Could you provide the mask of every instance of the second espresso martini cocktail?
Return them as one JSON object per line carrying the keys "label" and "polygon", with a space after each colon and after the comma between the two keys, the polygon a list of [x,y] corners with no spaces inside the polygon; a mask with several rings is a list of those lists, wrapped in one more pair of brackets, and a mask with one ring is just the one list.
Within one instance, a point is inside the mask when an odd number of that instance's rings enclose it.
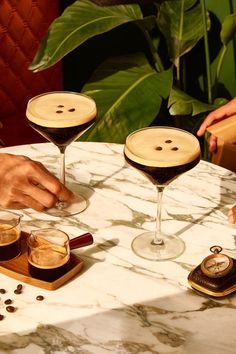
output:
{"label": "second espresso martini cocktail", "polygon": [[156,126],[141,129],[132,133],[127,137],[125,145],[124,154],[126,161],[141,172],[157,187],[158,195],[157,223],[155,232],[146,232],[136,237],[131,245],[136,254],[144,258],[152,260],[162,260],[175,258],[183,252],[184,248],[184,244],[182,240],[175,235],[166,235],[161,232],[161,207],[163,188],[180,175],[186,172],[196,166],[200,160],[200,146],[197,138],[188,132],[177,128]]}
{"label": "second espresso martini cocktail", "polygon": [[[59,148],[61,155],[61,174],[60,178],[63,184],[65,183],[65,150],[68,145],[79,137],[86,129],[90,127],[95,120],[97,112],[95,100],[83,94],[65,91],[55,92],[50,92],[40,95],[34,97],[28,102],[26,114],[30,126],[37,131],[47,139],[53,143]],[[87,201],[81,196],[77,196],[73,204],[67,205],[62,202],[58,202],[57,207],[47,211],[51,214],[61,216],[65,216],[78,213],[85,209],[87,205]]]}

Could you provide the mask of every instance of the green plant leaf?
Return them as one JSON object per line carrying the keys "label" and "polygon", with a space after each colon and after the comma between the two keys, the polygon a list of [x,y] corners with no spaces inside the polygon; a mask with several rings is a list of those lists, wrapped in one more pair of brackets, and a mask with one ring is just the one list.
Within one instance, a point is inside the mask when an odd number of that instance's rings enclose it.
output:
{"label": "green plant leaf", "polygon": [[[50,26],[46,36],[45,36],[35,57],[29,68],[30,70],[39,71],[49,67],[53,65],[67,54],[90,38],[108,31],[118,26],[132,21],[143,20],[143,16],[141,11],[139,5],[135,4],[131,5],[123,5],[103,7],[99,6],[88,0],[77,0],[72,5],[68,6],[61,16],[56,19]],[[147,21],[149,25],[151,24]]]}
{"label": "green plant leaf", "polygon": [[[178,59],[185,54],[190,51],[203,36],[204,32],[202,17],[202,12],[200,4],[197,0],[170,0],[168,1],[164,1],[160,7],[160,12],[158,16],[157,21],[159,27],[165,38],[167,43],[170,59],[177,67],[178,63]],[[209,20],[209,16],[207,16],[208,20],[208,28],[210,24]]]}
{"label": "green plant leaf", "polygon": [[236,33],[236,13],[235,13],[225,17],[223,23],[222,22],[222,27],[220,35],[222,43],[226,46],[227,46],[230,41],[231,40],[233,39]]}
{"label": "green plant leaf", "polygon": [[98,110],[98,118],[94,125],[81,137],[81,140],[90,140],[111,142],[124,143],[127,135],[134,130],[149,125],[155,119],[159,112],[163,99],[168,97],[172,84],[172,69],[158,73],[150,66],[145,56],[141,52],[123,57],[114,57],[103,63],[97,70],[91,82],[85,85],[83,89],[84,93],[94,98],[96,102]]}
{"label": "green plant leaf", "polygon": [[215,104],[208,104],[200,101],[192,97],[180,90],[174,87],[173,87],[170,93],[168,104],[169,111],[171,115],[191,115],[195,116],[201,113],[207,112],[217,108],[224,102],[222,100],[218,100]]}

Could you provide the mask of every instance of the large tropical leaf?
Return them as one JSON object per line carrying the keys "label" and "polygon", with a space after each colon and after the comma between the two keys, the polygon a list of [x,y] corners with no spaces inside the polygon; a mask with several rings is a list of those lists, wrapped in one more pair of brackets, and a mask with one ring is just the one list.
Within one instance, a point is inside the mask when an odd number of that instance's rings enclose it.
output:
{"label": "large tropical leaf", "polygon": [[85,85],[83,89],[84,93],[94,98],[96,102],[98,110],[98,118],[96,123],[82,136],[81,140],[91,140],[124,143],[126,136],[133,130],[149,125],[155,118],[159,112],[163,99],[168,97],[172,84],[172,68],[161,73],[157,73],[149,64],[146,58],[143,54],[139,53],[123,57],[119,57],[111,58],[98,68],[91,82]]}
{"label": "large tropical leaf", "polygon": [[234,37],[236,33],[236,13],[235,13],[225,17],[223,23],[222,22],[222,27],[220,35],[222,43],[226,46]]}
{"label": "large tropical leaf", "polygon": [[88,0],[77,0],[72,5],[68,6],[61,16],[56,19],[51,25],[46,36],[43,40],[37,53],[32,63],[29,68],[32,70],[37,71],[47,68],[53,65],[67,54],[90,38],[106,32],[116,27],[129,22],[134,21],[142,20],[142,22],[148,22],[148,19],[143,20],[143,16],[140,8],[138,4],[111,6],[105,7],[99,6]]}
{"label": "large tropical leaf", "polygon": [[[203,36],[204,32],[202,17],[202,11],[198,0],[170,0],[168,1],[164,1],[160,7],[159,14],[157,19],[158,25],[165,38],[167,43],[170,60],[175,64],[176,66],[180,57],[190,51]],[[208,29],[210,24],[209,16],[207,16],[208,21]]]}
{"label": "large tropical leaf", "polygon": [[200,101],[192,97],[180,90],[174,87],[173,87],[170,93],[168,104],[169,111],[171,115],[186,115],[190,116],[191,115],[195,116],[201,113],[205,113],[206,112],[211,111],[219,107],[223,104],[227,102],[227,100],[222,98],[223,99],[218,99],[213,103],[215,104],[208,104]]}

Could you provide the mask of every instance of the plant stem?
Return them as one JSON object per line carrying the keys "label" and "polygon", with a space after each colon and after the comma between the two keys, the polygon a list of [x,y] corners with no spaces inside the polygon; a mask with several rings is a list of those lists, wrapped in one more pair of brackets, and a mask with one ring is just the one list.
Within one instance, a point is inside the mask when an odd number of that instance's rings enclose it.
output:
{"label": "plant stem", "polygon": [[141,26],[139,26],[141,29],[149,45],[150,50],[152,54],[153,60],[156,68],[158,72],[164,71],[164,68],[160,58],[155,48],[154,47],[153,42],[150,36],[148,31],[143,29]]}
{"label": "plant stem", "polygon": [[174,64],[176,67],[176,83],[177,87],[181,89],[181,85],[180,68],[180,62],[181,64],[180,55],[180,48],[179,48],[181,41],[183,37],[183,31],[184,15],[183,17],[184,11],[184,0],[182,0],[181,3],[181,9],[180,13],[182,14],[180,17],[179,27],[178,40],[178,55],[176,59],[174,60]]}
{"label": "plant stem", "polygon": [[228,46],[225,46],[225,44],[222,48],[219,59],[217,66],[216,73],[216,84],[219,80],[220,74],[224,58],[227,51]]}
{"label": "plant stem", "polygon": [[211,104],[212,102],[212,85],[211,72],[210,63],[209,46],[208,41],[207,26],[206,11],[205,0],[201,0],[202,18],[203,22],[204,36],[204,45],[205,53],[206,69],[207,83],[207,87],[208,103]]}

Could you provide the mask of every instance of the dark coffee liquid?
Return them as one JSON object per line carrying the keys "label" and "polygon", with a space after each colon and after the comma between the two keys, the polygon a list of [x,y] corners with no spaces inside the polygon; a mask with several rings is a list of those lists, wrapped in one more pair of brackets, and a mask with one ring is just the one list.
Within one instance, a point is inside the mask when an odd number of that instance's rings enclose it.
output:
{"label": "dark coffee liquid", "polygon": [[17,240],[11,243],[6,245],[0,246],[0,261],[4,261],[12,259],[19,255],[21,251],[20,243],[20,239],[17,239]]}
{"label": "dark coffee liquid", "polygon": [[186,172],[196,166],[200,160],[200,155],[194,160],[189,163],[183,164],[183,165],[167,167],[160,167],[146,166],[133,161],[130,159],[124,154],[126,161],[131,165],[139,170],[144,173],[144,174],[153,184],[158,185],[166,185],[168,184],[180,175]]}
{"label": "dark coffee liquid", "polygon": [[68,262],[56,268],[41,268],[37,267],[29,262],[28,265],[29,273],[30,273],[32,277],[49,282],[54,281],[62,276],[67,272],[68,268]]}
{"label": "dark coffee liquid", "polygon": [[29,124],[33,129],[37,131],[48,140],[50,141],[59,147],[64,147],[68,145],[76,139],[82,131],[86,130],[95,120],[95,116],[94,119],[90,120],[90,121],[83,124],[77,126],[67,127],[54,128],[50,127],[45,127],[34,123],[29,120]]}

